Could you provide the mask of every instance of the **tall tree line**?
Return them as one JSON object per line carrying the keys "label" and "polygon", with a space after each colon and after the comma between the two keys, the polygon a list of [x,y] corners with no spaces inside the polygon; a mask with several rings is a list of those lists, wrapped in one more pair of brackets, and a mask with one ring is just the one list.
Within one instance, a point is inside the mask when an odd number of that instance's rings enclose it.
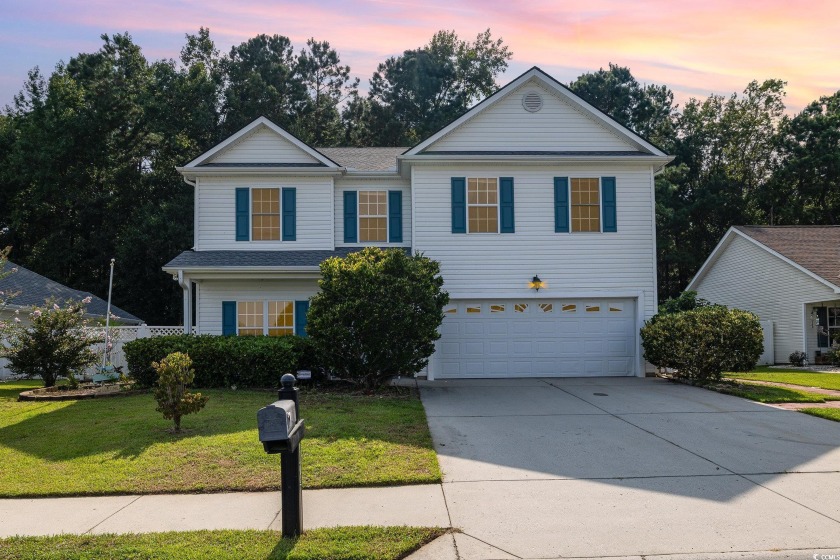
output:
{"label": "tall tree line", "polygon": [[[181,319],[180,289],[159,267],[193,242],[193,192],[174,170],[262,114],[314,146],[403,146],[418,143],[493,92],[513,53],[488,30],[467,41],[452,31],[439,31],[427,44],[383,61],[370,79],[366,94],[330,42],[311,39],[298,50],[286,36],[259,35],[221,54],[206,28],[186,37],[179,59],[148,61],[128,34],[105,36],[98,52],[78,54],[45,77],[37,68],[30,72],[22,90],[0,115],[0,233],[0,246],[13,245],[12,260],[65,284],[103,295],[107,287],[107,262],[112,255],[119,261],[114,302],[152,323],[175,324]],[[784,83],[778,80],[749,83],[742,93],[690,100],[681,108],[666,85],[640,84],[626,67],[614,66],[581,75],[569,87],[621,123],[677,157],[656,179],[660,298],[679,294],[730,224],[834,224],[840,217],[840,93],[817,100],[796,116],[784,115]]]}

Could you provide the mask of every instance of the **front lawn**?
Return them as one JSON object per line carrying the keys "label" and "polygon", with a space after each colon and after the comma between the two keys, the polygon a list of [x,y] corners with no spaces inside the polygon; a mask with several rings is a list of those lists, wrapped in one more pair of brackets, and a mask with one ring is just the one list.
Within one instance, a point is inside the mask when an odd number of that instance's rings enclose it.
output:
{"label": "front lawn", "polygon": [[827,419],[835,421],[840,422],[840,409],[832,408],[808,408],[804,409],[801,409],[800,412]]}
{"label": "front lawn", "polygon": [[281,539],[279,531],[206,531],[116,535],[63,535],[47,537],[16,537],[0,540],[0,560],[24,558],[35,560],[164,559],[191,560],[196,559],[267,560],[395,560],[403,557],[442,534],[445,530],[439,529],[404,527],[344,527],[306,531],[298,540]]}
{"label": "front lawn", "polygon": [[[41,385],[33,381],[0,382],[0,497],[279,490],[279,455],[267,456],[257,438],[256,410],[276,399],[276,392],[258,391],[204,390],[211,397],[204,411],[183,418],[183,433],[174,436],[168,430],[172,424],[155,411],[155,401],[150,394],[64,402],[16,402],[18,392]],[[372,396],[355,394],[303,392],[300,411],[306,422],[306,437],[301,444],[304,488],[388,485],[440,482],[441,476],[421,402],[415,392],[405,389]]]}
{"label": "front lawn", "polygon": [[809,387],[817,387],[825,389],[840,390],[840,373],[823,373],[793,369],[773,368],[765,366],[761,366],[749,372],[732,372],[724,374],[726,378],[736,378],[750,380],[784,383]]}
{"label": "front lawn", "polygon": [[779,387],[727,381],[708,386],[719,392],[764,403],[821,403],[827,400],[840,400],[840,397],[833,399],[829,396]]}

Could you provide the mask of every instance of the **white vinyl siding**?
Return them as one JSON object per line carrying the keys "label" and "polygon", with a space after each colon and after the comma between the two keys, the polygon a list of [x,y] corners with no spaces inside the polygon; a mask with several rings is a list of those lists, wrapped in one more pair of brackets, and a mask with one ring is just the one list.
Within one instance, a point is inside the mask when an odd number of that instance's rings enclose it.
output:
{"label": "white vinyl siding", "polygon": [[[397,246],[411,246],[411,226],[412,222],[411,203],[411,190],[409,184],[396,178],[380,179],[360,179],[344,177],[336,180],[334,199],[335,214],[334,233],[334,241],[337,246],[364,246],[369,245],[386,246],[390,245]],[[348,244],[344,242],[344,194],[346,190],[357,191],[402,191],[402,205],[403,243],[378,242]]]}
{"label": "white vinyl siding", "polygon": [[[332,180],[327,178],[285,177],[220,177],[216,178],[200,178],[197,188],[198,220],[196,229],[198,250],[206,251],[213,250],[333,250],[332,223]],[[267,241],[237,242],[235,234],[235,190],[242,187],[275,188],[292,187],[296,189],[296,241]]]}
{"label": "white vinyl siding", "polygon": [[222,301],[296,301],[307,300],[318,291],[317,280],[201,280],[198,299],[198,333],[222,335]]}
{"label": "white vinyl siding", "polygon": [[[634,151],[638,149],[568,103],[562,100],[531,80],[484,112],[467,121],[430,146],[425,151],[492,150],[583,151]],[[533,113],[526,111],[522,105],[522,96],[529,91],[537,91],[543,99],[543,106],[540,111]]]}
{"label": "white vinyl siding", "polygon": [[[446,290],[461,297],[465,294],[490,297],[500,293],[529,293],[528,283],[536,273],[548,286],[544,297],[560,297],[569,292],[641,293],[644,299],[643,317],[650,317],[655,311],[655,250],[651,170],[649,166],[593,165],[584,166],[533,166],[509,167],[494,165],[417,166],[413,168],[413,185],[415,200],[415,227],[413,248],[440,262]],[[504,235],[460,235],[451,233],[451,177],[510,176],[515,180],[515,211],[516,233]],[[554,232],[554,179],[558,176],[616,176],[618,233],[607,235],[572,235]]]}
{"label": "white vinyl siding", "polygon": [[[712,302],[753,312],[762,320],[774,322],[774,338],[775,360],[778,364],[787,362],[789,354],[796,350],[803,350],[803,323],[806,319],[803,302],[824,300],[828,302],[837,299],[837,295],[828,287],[746,239],[734,233],[728,246],[724,247],[717,260],[695,286],[698,296]],[[809,360],[813,360],[813,352],[816,347],[816,331],[809,325]]]}
{"label": "white vinyl siding", "polygon": [[253,132],[227,148],[211,159],[208,163],[318,163],[318,160],[262,125]]}

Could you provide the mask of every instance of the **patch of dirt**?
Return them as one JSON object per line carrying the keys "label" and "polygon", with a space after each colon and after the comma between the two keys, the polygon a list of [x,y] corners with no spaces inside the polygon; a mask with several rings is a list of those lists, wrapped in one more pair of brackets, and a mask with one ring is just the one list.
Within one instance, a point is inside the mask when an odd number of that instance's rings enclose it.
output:
{"label": "patch of dirt", "polygon": [[145,391],[133,389],[134,383],[128,383],[114,383],[99,385],[81,385],[75,389],[70,389],[66,387],[50,387],[40,388],[22,392],[17,399],[20,401],[61,401],[123,396],[137,394]]}

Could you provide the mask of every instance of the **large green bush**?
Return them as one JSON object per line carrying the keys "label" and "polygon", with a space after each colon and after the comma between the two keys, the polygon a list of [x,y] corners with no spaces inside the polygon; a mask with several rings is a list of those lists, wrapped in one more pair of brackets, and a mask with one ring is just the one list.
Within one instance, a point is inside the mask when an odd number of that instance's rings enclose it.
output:
{"label": "large green bush", "polygon": [[320,292],[312,298],[308,318],[307,330],[324,365],[341,377],[355,381],[369,388],[376,387],[392,376],[413,374],[425,367],[434,350],[434,341],[439,338],[438,330],[443,318],[442,309],[450,297],[442,289],[443,281],[439,274],[439,263],[420,255],[408,256],[402,249],[367,248],[343,258],[329,258],[321,264]]}
{"label": "large green bush", "polygon": [[123,348],[126,358],[130,375],[143,387],[151,387],[157,382],[157,374],[152,366],[152,362],[159,362],[168,355],[175,352],[189,354],[196,374],[192,386],[206,388],[237,386],[241,388],[269,388],[278,386],[280,377],[285,373],[292,373],[299,369],[310,369],[313,365],[311,345],[307,339],[295,336],[273,337],[243,337],[208,335],[189,335],[183,334],[139,339],[125,344]]}
{"label": "large green bush", "polygon": [[640,331],[646,359],[655,366],[662,368],[673,368],[676,376],[697,383],[706,383],[720,379],[724,371],[747,371],[754,368],[763,350],[763,334],[757,315],[744,311],[715,305],[700,307],[683,312],[660,314],[649,320]]}

